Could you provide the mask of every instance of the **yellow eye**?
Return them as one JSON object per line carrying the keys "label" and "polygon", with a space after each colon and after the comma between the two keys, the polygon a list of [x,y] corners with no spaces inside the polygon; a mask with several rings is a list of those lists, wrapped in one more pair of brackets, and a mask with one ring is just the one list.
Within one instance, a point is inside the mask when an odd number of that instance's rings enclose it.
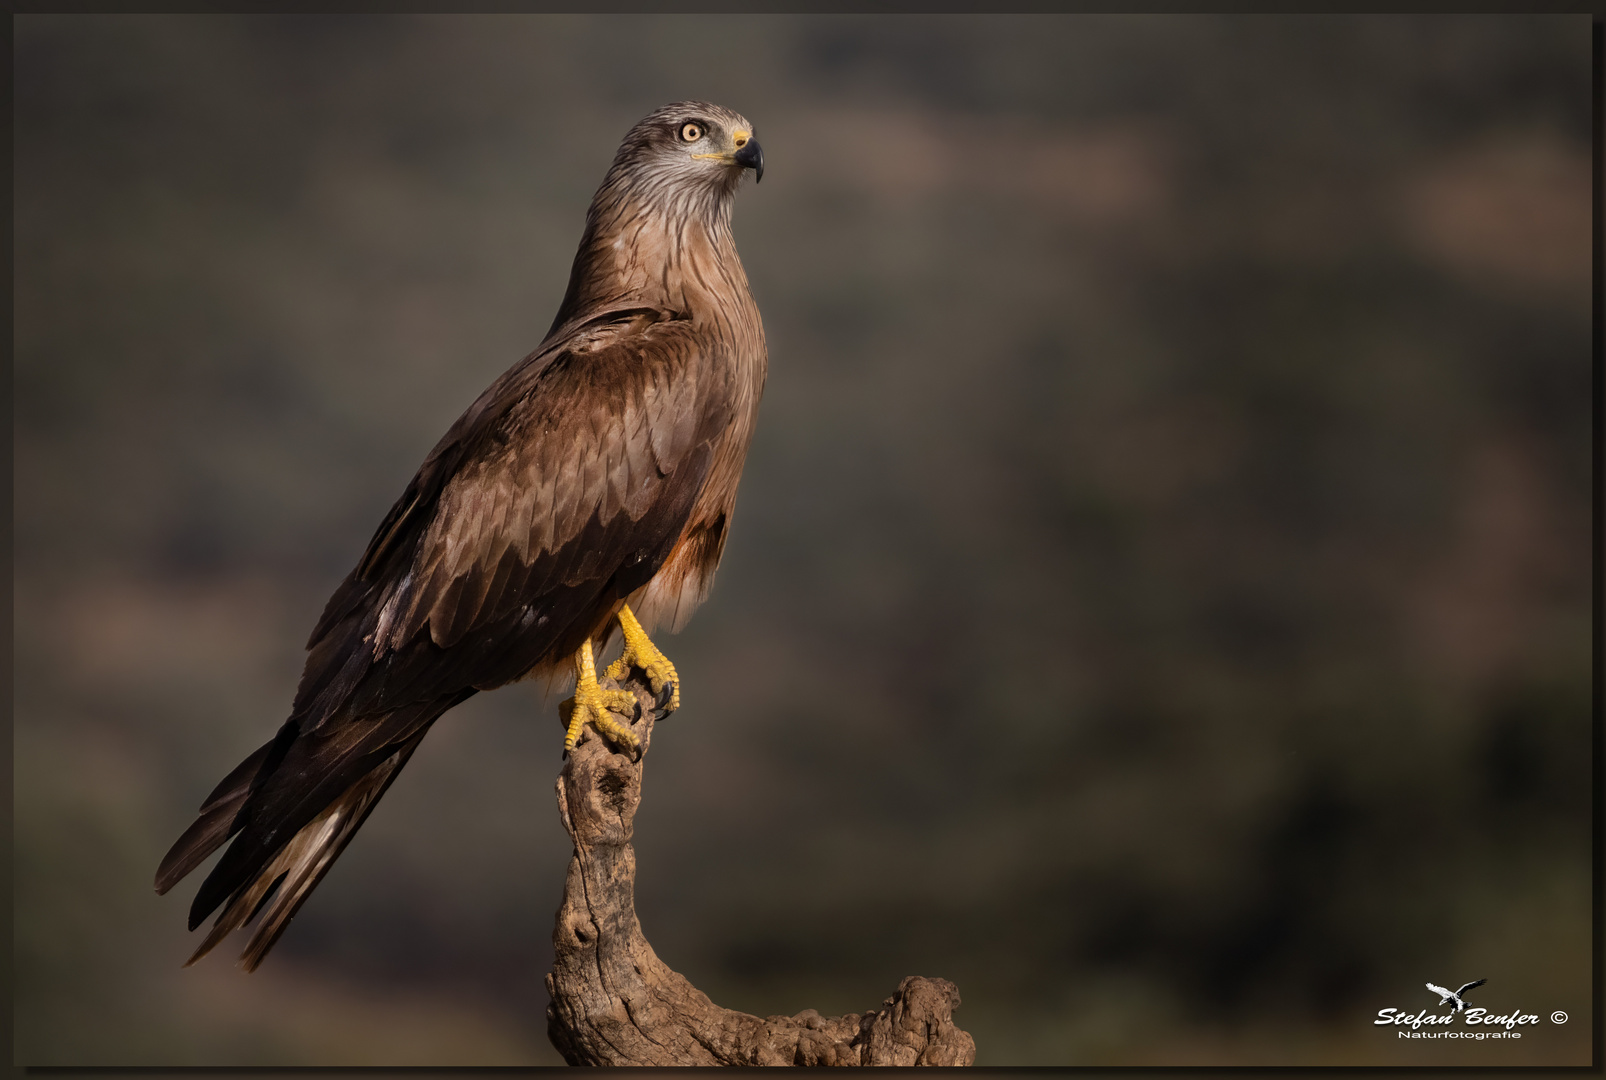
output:
{"label": "yellow eye", "polygon": [[680,136],[684,141],[689,143],[694,142],[703,137],[704,132],[702,126],[694,122],[689,122],[684,124],[680,131]]}

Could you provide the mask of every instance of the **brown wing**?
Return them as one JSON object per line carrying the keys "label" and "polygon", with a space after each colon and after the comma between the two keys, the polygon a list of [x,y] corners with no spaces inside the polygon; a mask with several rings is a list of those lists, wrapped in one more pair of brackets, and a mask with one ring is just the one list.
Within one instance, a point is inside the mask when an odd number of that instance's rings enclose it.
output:
{"label": "brown wing", "polygon": [[[221,784],[158,871],[158,889],[169,887],[233,834],[239,834],[198,892],[191,913],[192,929],[223,901],[231,900],[203,952],[267,898],[262,923],[274,939],[437,717],[475,691],[506,683],[571,654],[614,605],[653,576],[678,539],[711,465],[712,444],[730,420],[729,388],[713,374],[719,366],[690,324],[651,310],[631,309],[593,318],[502,376],[439,442],[375,534],[357,567],[331,599],[309,643],[307,664],[286,729]],[[251,943],[257,960],[273,941]]]}
{"label": "brown wing", "polygon": [[318,727],[348,712],[393,707],[464,688],[491,689],[574,651],[592,628],[579,626],[605,593],[618,599],[650,579],[678,536],[707,472],[710,445],[731,419],[727,388],[710,374],[717,366],[689,324],[633,308],[573,330],[562,347],[545,351],[498,380],[437,445],[321,618],[291,717]]}

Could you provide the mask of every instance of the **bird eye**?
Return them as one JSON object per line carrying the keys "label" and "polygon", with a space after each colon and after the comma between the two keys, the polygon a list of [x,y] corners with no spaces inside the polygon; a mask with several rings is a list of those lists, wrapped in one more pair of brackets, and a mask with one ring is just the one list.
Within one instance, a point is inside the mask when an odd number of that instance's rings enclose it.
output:
{"label": "bird eye", "polygon": [[694,122],[688,122],[681,127],[680,136],[684,141],[690,143],[701,139],[704,133],[702,126]]}

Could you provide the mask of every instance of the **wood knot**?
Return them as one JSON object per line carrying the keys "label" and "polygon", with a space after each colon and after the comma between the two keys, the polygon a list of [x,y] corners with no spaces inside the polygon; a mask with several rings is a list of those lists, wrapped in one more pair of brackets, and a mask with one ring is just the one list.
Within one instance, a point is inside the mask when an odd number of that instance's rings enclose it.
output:
{"label": "wood knot", "polygon": [[622,770],[610,769],[603,772],[597,782],[597,790],[609,806],[617,813],[623,816],[628,812],[631,800],[630,793],[633,778],[630,773]]}

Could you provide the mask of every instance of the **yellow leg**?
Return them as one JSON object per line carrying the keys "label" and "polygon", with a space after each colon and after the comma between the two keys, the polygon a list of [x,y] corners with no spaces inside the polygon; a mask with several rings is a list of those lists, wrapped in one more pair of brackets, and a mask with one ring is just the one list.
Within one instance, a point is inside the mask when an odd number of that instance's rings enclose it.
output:
{"label": "yellow leg", "polygon": [[628,691],[603,689],[599,686],[595,670],[591,639],[587,639],[575,656],[576,668],[576,687],[564,743],[565,751],[573,750],[584,724],[589,722],[603,735],[616,744],[632,751],[638,748],[638,740],[630,730],[614,718],[610,711],[610,705],[629,711],[637,705],[636,696]]}
{"label": "yellow leg", "polygon": [[660,695],[666,685],[673,687],[667,709],[672,712],[680,707],[680,683],[675,667],[650,639],[628,606],[624,604],[617,615],[626,641],[624,652],[607,669],[608,676],[617,680],[622,680],[632,664],[641,667],[647,674],[654,693]]}

